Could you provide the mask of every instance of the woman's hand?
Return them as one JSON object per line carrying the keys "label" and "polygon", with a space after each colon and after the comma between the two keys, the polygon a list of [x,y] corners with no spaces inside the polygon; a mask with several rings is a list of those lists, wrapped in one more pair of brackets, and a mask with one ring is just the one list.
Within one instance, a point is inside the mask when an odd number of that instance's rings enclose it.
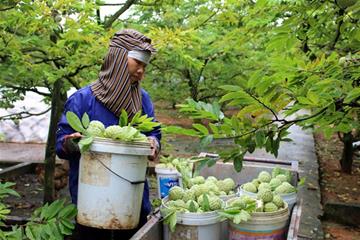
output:
{"label": "woman's hand", "polygon": [[75,132],[75,133],[67,135],[64,136],[63,148],[64,152],[69,153],[73,153],[80,152],[80,150],[77,143],[80,138],[82,137],[81,133],[77,132]]}

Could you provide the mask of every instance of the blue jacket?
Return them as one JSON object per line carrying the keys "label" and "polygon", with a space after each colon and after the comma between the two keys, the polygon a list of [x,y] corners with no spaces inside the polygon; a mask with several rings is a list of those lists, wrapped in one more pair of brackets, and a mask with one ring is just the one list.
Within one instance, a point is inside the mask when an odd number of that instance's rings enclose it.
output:
{"label": "blue jacket", "polygon": [[[73,111],[80,119],[85,112],[89,115],[90,120],[97,120],[102,122],[106,127],[112,125],[118,125],[119,118],[107,109],[103,104],[96,100],[93,94],[90,85],[79,90],[69,97],[65,104],[65,108],[58,125],[56,144],[56,152],[59,158],[69,160],[70,171],[69,174],[69,187],[72,201],[75,205],[77,202],[78,179],[79,171],[79,167],[80,153],[76,154],[69,154],[63,151],[62,144],[63,146],[64,136],[75,132],[74,131],[67,122],[65,115],[67,111]],[[142,113],[146,114],[150,117],[154,117],[154,110],[153,105],[149,96],[145,90],[141,89],[142,99]],[[149,214],[151,210],[151,205],[149,199],[149,189],[147,181],[144,185],[144,189],[141,213],[141,217],[143,218]],[[161,132],[159,127],[149,132],[143,134],[157,138],[160,147]]]}

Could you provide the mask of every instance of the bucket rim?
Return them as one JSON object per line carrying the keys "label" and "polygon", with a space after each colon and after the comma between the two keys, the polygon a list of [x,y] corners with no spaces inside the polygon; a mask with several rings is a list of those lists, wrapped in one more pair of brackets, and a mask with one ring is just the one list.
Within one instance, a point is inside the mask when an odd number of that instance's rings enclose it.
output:
{"label": "bucket rim", "polygon": [[[202,213],[193,212],[183,213],[179,212],[178,211],[177,216],[205,216],[209,217],[214,216],[214,215],[219,216],[217,210],[213,210],[215,211],[202,212]],[[169,209],[167,205],[166,204],[167,200],[168,202],[168,196],[164,198],[163,197],[161,207],[168,209]],[[225,203],[225,201],[221,199],[222,202]]]}
{"label": "bucket rim", "polygon": [[[289,205],[286,201],[282,201],[284,202],[284,207],[283,207],[280,209],[276,211],[272,212],[252,212],[251,215],[254,216],[260,216],[258,217],[265,216],[273,216],[275,214],[283,213],[288,212],[289,208],[288,205]],[[227,200],[225,202],[227,205],[228,203],[229,202],[235,198],[232,198]],[[258,200],[257,200],[255,201],[260,201]]]}
{"label": "bucket rim", "polygon": [[128,142],[124,141],[110,139],[108,138],[98,137],[94,137],[93,139],[93,143],[104,144],[108,144],[123,145],[127,147],[143,147],[150,148],[150,142],[146,141],[147,142],[137,141],[132,141]]}
{"label": "bucket rim", "polygon": [[155,167],[155,172],[160,174],[164,173],[162,174],[178,174],[180,173],[176,170],[178,169],[172,168],[166,168],[160,167],[160,168],[156,166]]}

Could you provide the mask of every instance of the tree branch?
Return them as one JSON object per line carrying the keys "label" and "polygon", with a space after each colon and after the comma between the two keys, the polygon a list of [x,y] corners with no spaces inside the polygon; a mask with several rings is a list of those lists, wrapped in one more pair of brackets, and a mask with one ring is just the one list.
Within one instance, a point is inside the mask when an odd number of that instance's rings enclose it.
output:
{"label": "tree branch", "polygon": [[[335,46],[340,37],[341,32],[340,31],[341,27],[343,23],[343,18],[341,18],[338,23],[337,26],[335,34],[334,40],[330,47],[330,50],[334,50],[335,48]],[[340,9],[339,12],[338,16],[341,17],[344,15],[345,11],[342,9]]]}
{"label": "tree branch", "polygon": [[70,83],[72,85],[77,89],[79,89],[82,87],[79,84],[72,79],[70,78],[76,76],[80,71],[86,68],[88,68],[93,66],[96,64],[90,64],[92,65],[88,65],[78,66],[74,72],[70,73],[67,74],[61,77],[60,78],[60,79],[63,78],[67,79]]}
{"label": "tree branch", "polygon": [[289,127],[294,124],[298,122],[308,120],[317,116],[318,116],[323,113],[327,110],[327,107],[326,107],[321,110],[313,115],[310,115],[310,116],[298,119],[290,120],[282,119],[276,120],[272,120],[260,126],[242,134],[230,137],[225,137],[225,139],[232,139],[246,136],[250,134],[254,133],[258,130],[277,122],[281,122],[284,123],[277,128],[282,129],[285,127]]}
{"label": "tree branch", "polygon": [[253,95],[248,91],[244,90],[244,92],[245,92],[251,97],[259,103],[264,107],[270,111],[273,115],[274,116],[276,121],[279,121],[279,119],[277,115],[273,109],[272,109],[264,103],[259,99]]}
{"label": "tree branch", "polygon": [[29,48],[25,48],[21,49],[22,53],[36,52],[40,52],[45,55],[47,55],[47,52],[42,49],[34,47],[27,47]]}
{"label": "tree branch", "polygon": [[49,97],[52,95],[49,93],[45,93],[40,91],[36,88],[34,87],[28,88],[24,87],[20,87],[13,85],[8,85],[8,84],[3,86],[17,90],[24,91],[28,91],[36,93],[42,96]]}
{"label": "tree branch", "polygon": [[208,18],[194,28],[194,30],[196,30],[203,26],[204,25],[209,21],[212,19],[210,18],[212,18],[218,13],[219,9],[216,10],[216,11],[211,14]]}
{"label": "tree branch", "polygon": [[[62,60],[66,58],[64,57],[60,57],[51,59],[47,58],[42,58],[42,60],[38,61],[33,62],[36,64],[51,62],[54,61]],[[36,56],[31,56],[34,57],[38,57]]]}
{"label": "tree branch", "polygon": [[70,84],[76,88],[76,89],[80,89],[81,88],[79,84],[69,77],[65,77],[65,79],[67,79],[70,83]]}
{"label": "tree branch", "polygon": [[6,115],[2,116],[0,116],[0,120],[8,120],[23,119],[28,118],[34,116],[39,116],[44,114],[51,110],[51,108],[49,108],[45,110],[45,111],[37,113],[31,113],[27,111],[23,111],[16,113]]}
{"label": "tree branch", "polygon": [[127,0],[121,8],[104,23],[104,27],[105,29],[109,29],[116,20],[127,10],[131,7],[131,5],[135,3],[137,1],[135,0]]}

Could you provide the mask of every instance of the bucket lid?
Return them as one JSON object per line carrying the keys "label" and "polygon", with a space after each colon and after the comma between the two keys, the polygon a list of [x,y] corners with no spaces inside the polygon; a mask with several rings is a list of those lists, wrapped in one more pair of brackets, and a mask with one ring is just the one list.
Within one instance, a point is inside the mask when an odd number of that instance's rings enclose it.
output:
{"label": "bucket lid", "polygon": [[181,175],[176,169],[172,168],[164,168],[160,167],[160,168],[155,166],[155,172],[159,174],[174,175],[178,175],[182,176]]}

